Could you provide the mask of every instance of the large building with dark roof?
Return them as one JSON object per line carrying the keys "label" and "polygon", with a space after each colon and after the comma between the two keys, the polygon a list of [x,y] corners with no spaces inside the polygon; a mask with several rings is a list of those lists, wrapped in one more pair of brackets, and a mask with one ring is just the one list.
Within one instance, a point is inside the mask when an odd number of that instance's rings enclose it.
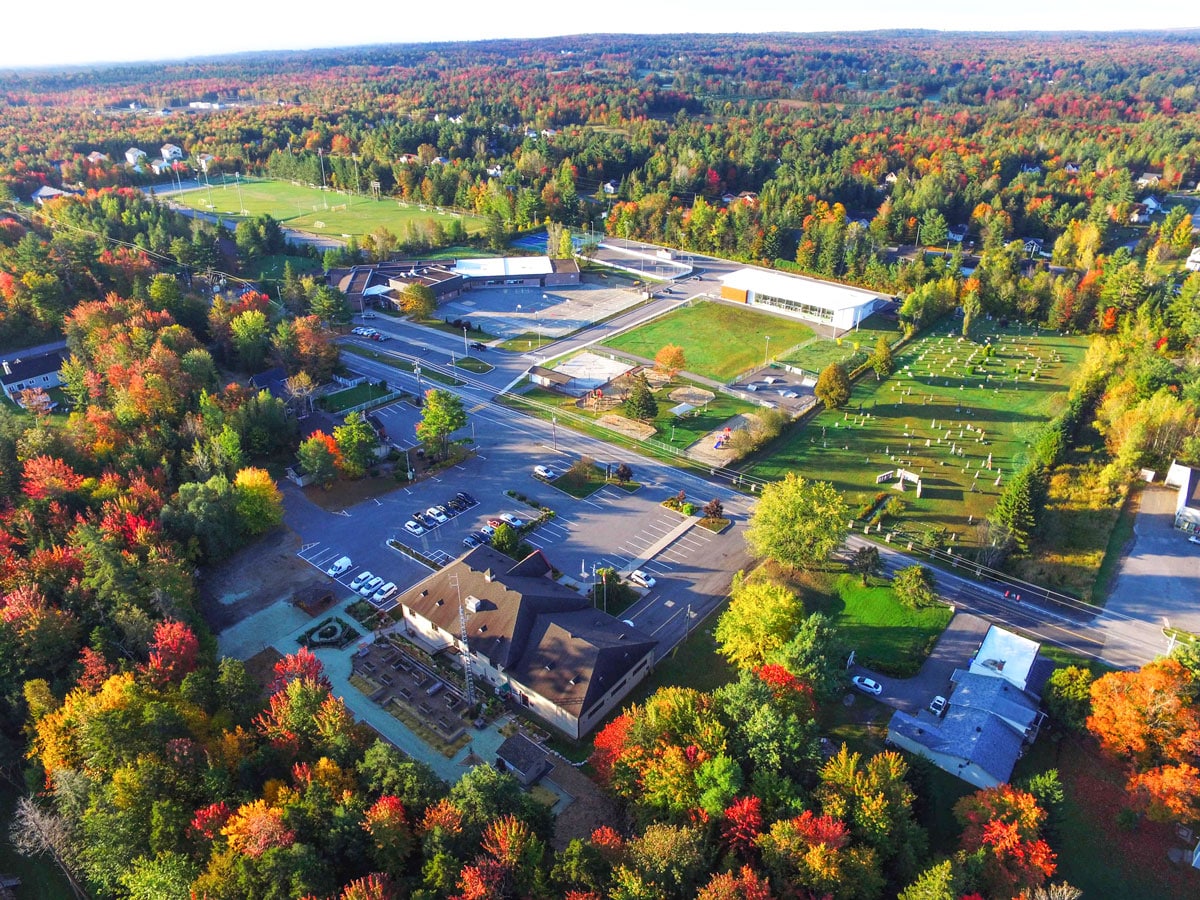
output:
{"label": "large building with dark roof", "polygon": [[[398,597],[408,638],[432,653],[448,650],[458,654],[469,652],[474,677],[498,695],[507,696],[575,740],[592,730],[651,670],[656,642],[650,636],[593,607],[587,598],[554,580],[551,564],[539,550],[517,563],[490,547],[480,545]],[[460,603],[465,618],[466,648],[461,640]]]}

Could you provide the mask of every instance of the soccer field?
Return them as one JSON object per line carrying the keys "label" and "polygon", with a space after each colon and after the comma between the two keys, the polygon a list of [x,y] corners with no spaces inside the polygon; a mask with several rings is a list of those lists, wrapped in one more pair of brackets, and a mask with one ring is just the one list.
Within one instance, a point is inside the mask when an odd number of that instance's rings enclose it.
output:
{"label": "soccer field", "polygon": [[[897,353],[895,375],[879,382],[869,373],[854,388],[850,402],[842,409],[822,412],[782,438],[749,468],[750,475],[775,480],[792,470],[807,478],[830,481],[843,492],[852,511],[872,504],[877,492],[900,498],[907,507],[898,525],[907,532],[919,532],[930,526],[956,533],[958,544],[972,545],[978,537],[976,525],[989,513],[1009,476],[1022,464],[1045,423],[1064,408],[1069,383],[1086,350],[1087,339],[1017,328],[994,329],[989,336],[991,347],[962,339],[953,329],[961,320],[950,318]],[[910,484],[904,492],[892,480],[877,484],[875,479],[899,467],[920,475],[924,484],[920,498]]]}
{"label": "soccer field", "polygon": [[226,178],[224,183],[217,183],[173,196],[175,202],[193,209],[235,219],[240,217],[239,208],[250,218],[267,213],[290,227],[311,233],[335,236],[366,235],[382,225],[401,238],[407,225],[435,221],[445,224],[461,218],[469,234],[483,231],[484,221],[481,217],[440,210],[433,207],[386,198],[378,200],[362,195],[353,196],[282,181],[242,179],[239,186],[235,179]]}

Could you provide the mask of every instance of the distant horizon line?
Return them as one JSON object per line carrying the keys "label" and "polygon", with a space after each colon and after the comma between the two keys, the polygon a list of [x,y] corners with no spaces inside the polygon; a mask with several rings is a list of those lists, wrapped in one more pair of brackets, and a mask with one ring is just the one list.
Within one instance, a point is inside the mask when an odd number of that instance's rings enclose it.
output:
{"label": "distant horizon line", "polygon": [[258,56],[305,55],[371,49],[542,43],[550,41],[587,38],[750,38],[907,36],[924,36],[1025,37],[1046,38],[1061,36],[1098,38],[1200,35],[1200,25],[1183,25],[1174,27],[1094,29],[1026,28],[1003,30],[971,29],[944,29],[924,27],[860,29],[828,29],[812,31],[731,31],[615,32],[591,31],[527,37],[494,37],[456,40],[438,39],[342,44],[302,47],[274,47],[179,56],[101,59],[69,63],[65,62],[7,66],[0,66],[0,76],[25,73],[47,73],[102,69],[123,66],[177,65],[219,61]]}

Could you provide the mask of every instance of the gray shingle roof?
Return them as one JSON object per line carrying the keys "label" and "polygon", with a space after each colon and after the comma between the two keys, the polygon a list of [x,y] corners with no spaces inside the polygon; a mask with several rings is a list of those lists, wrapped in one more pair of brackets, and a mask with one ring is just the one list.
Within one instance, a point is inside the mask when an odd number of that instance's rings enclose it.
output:
{"label": "gray shingle roof", "polygon": [[897,710],[889,723],[889,731],[900,734],[936,752],[971,762],[1000,782],[1008,782],[1014,766],[1021,753],[1023,742],[1022,737],[998,718],[982,710],[951,707],[937,725]]}
{"label": "gray shingle roof", "polygon": [[1037,720],[1039,711],[1037,702],[1003,678],[974,674],[961,670],[955,670],[952,680],[955,684],[955,689],[949,699],[950,708],[968,708],[991,714],[1016,723],[1021,729],[1028,730]]}

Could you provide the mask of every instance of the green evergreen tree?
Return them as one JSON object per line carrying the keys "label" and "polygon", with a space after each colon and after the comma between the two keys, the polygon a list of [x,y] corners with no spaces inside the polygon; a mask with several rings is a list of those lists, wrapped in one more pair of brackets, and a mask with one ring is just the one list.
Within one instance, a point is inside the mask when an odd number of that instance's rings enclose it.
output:
{"label": "green evergreen tree", "polygon": [[633,378],[633,383],[629,393],[623,404],[623,412],[630,418],[641,421],[653,420],[657,415],[659,410],[658,403],[651,390],[648,382],[644,374],[640,373]]}

